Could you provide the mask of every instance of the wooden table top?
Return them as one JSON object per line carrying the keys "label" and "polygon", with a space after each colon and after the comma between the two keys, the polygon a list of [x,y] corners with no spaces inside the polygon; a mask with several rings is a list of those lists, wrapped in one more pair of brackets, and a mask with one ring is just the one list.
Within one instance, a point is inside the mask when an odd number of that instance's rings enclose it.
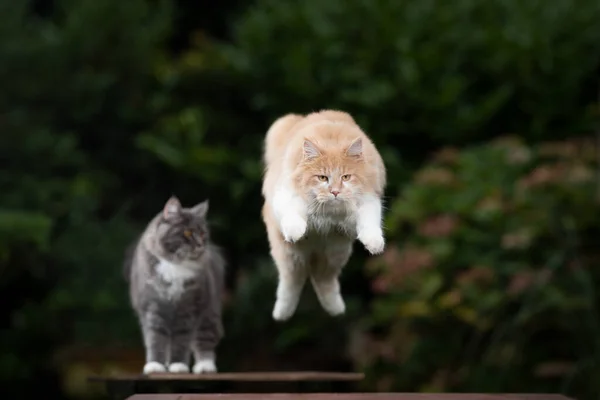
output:
{"label": "wooden table top", "polygon": [[407,393],[336,393],[272,394],[259,394],[137,394],[130,397],[126,400],[208,400],[212,399],[225,400],[571,400],[564,396],[553,394],[465,394],[456,393],[432,394],[421,393],[417,394]]}

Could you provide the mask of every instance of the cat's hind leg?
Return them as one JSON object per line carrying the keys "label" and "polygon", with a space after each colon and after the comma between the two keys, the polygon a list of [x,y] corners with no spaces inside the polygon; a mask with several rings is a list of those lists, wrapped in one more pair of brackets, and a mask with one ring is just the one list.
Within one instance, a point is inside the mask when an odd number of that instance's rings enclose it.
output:
{"label": "cat's hind leg", "polygon": [[272,255],[278,270],[279,277],[276,294],[276,300],[272,314],[273,318],[278,321],[284,321],[289,319],[296,311],[307,276],[307,266],[301,257],[295,254],[286,246],[278,251],[272,251]]}
{"label": "cat's hind leg", "polygon": [[345,303],[342,296],[340,287],[339,278],[342,269],[348,261],[352,252],[352,241],[340,240],[327,243],[324,252],[318,257],[317,262],[312,265],[310,270],[311,278],[311,282],[320,303],[324,310],[329,314],[333,316],[342,315],[345,311]]}

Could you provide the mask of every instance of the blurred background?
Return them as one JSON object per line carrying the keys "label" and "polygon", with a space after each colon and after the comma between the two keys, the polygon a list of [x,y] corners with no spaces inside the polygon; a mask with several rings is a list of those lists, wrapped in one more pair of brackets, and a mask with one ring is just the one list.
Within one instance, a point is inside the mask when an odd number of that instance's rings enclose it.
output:
{"label": "blurred background", "polygon": [[[226,337],[218,350],[220,371],[322,370],[366,372],[364,390],[438,392],[560,392],[583,400],[600,398],[600,235],[598,151],[600,48],[600,1],[594,0],[487,0],[302,0],[221,0],[217,2],[182,0],[13,0],[0,2],[0,392],[7,398],[29,399],[41,394],[58,399],[93,399],[103,391],[86,382],[87,375],[139,373],[143,364],[143,349],[121,269],[124,250],[173,193],[189,206],[209,197],[213,238],[225,249],[229,262],[225,317]],[[276,280],[260,215],[261,151],[263,136],[272,120],[288,112],[305,113],[326,108],[348,110],[379,147],[388,168],[386,207],[387,250],[381,257],[369,257],[359,243],[341,281],[349,310],[343,318],[331,318],[320,308],[312,290],[306,289],[298,313],[282,325],[271,320]]]}

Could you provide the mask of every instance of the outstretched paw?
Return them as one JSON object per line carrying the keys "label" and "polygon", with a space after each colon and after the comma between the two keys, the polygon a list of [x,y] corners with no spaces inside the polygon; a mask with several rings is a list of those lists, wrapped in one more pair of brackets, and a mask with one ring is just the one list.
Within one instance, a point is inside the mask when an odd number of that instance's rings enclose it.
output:
{"label": "outstretched paw", "polygon": [[285,241],[292,243],[297,241],[302,238],[306,231],[307,227],[307,223],[304,219],[299,216],[295,215],[287,215],[282,218],[281,223],[281,228],[283,236]]}
{"label": "outstretched paw", "polygon": [[358,239],[365,247],[371,254],[379,254],[383,252],[385,244],[385,242],[382,231],[381,229],[372,229],[363,231],[358,234]]}

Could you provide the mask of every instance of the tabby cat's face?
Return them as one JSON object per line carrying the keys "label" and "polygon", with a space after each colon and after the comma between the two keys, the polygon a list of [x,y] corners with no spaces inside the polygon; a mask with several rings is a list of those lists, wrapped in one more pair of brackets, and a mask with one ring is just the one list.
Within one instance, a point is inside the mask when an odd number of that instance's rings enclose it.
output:
{"label": "tabby cat's face", "polygon": [[174,263],[181,263],[187,261],[199,260],[203,254],[209,239],[209,234],[208,225],[206,219],[206,214],[208,207],[208,202],[206,201],[191,208],[182,208],[178,201],[172,199],[165,205],[165,209],[156,227],[156,243],[165,259]]}

